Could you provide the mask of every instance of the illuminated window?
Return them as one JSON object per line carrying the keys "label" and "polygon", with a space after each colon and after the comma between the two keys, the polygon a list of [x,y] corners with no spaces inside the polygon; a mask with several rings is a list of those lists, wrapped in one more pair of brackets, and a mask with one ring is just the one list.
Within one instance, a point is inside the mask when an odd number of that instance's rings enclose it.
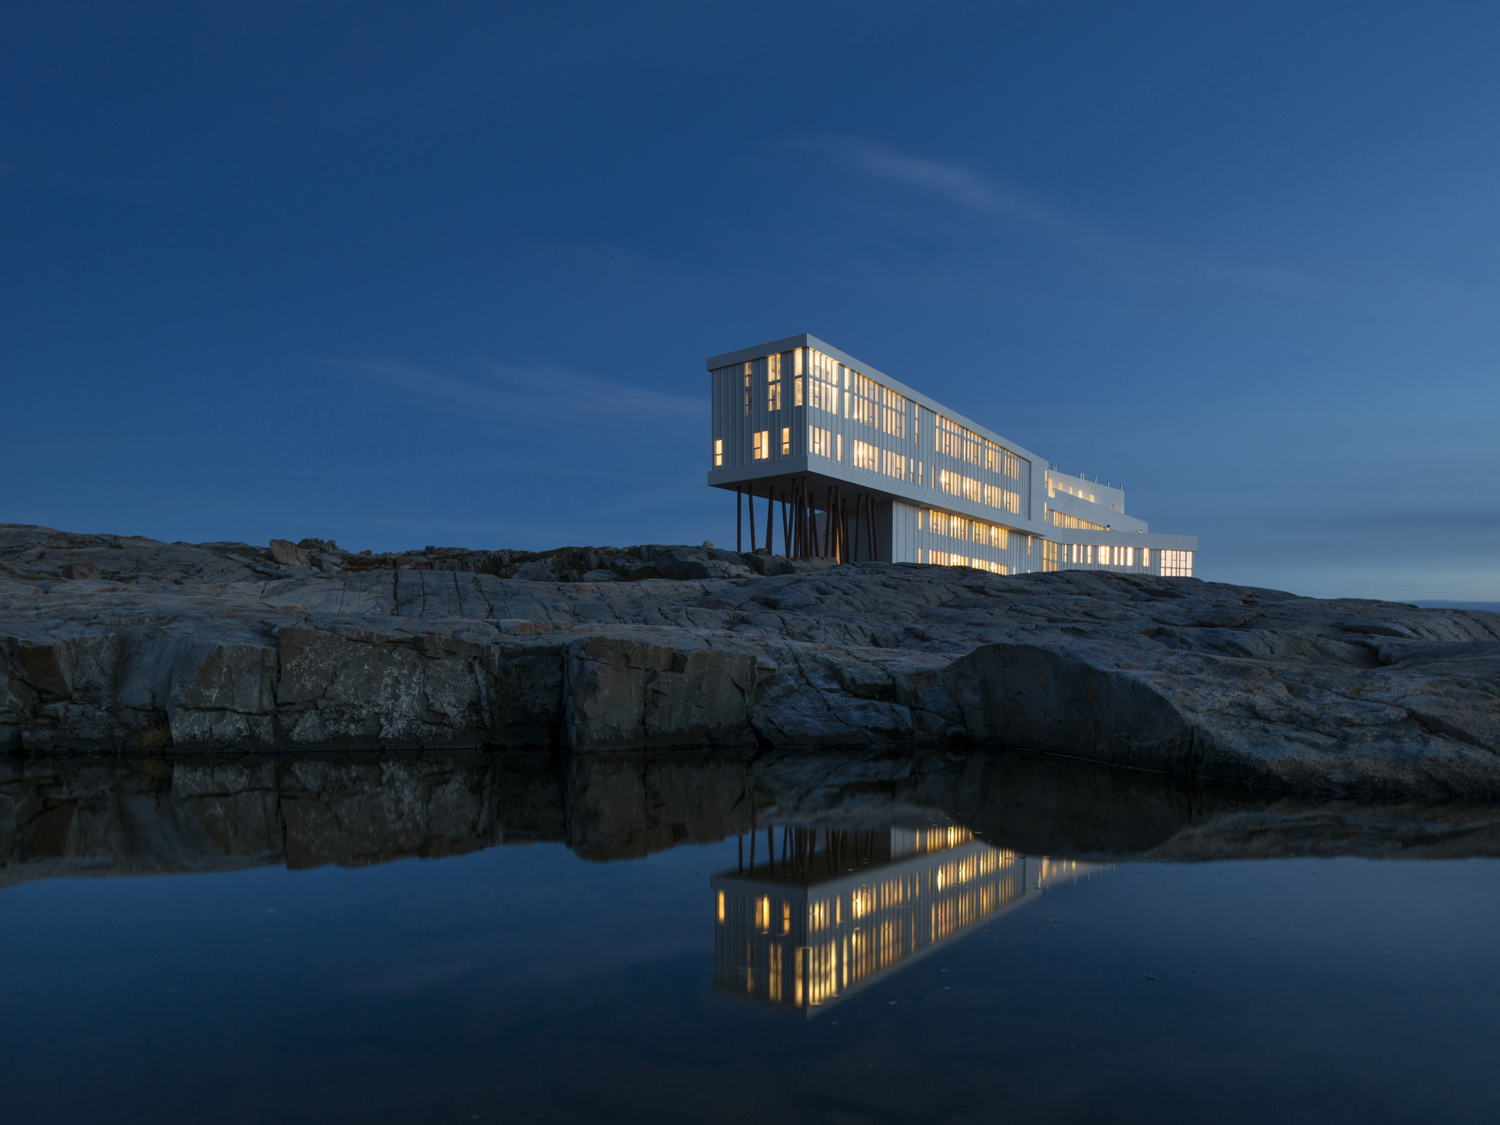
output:
{"label": "illuminated window", "polygon": [[985,484],[983,488],[983,503],[989,506],[1005,510],[1015,514],[1019,514],[1020,506],[1020,495],[1016,492]]}
{"label": "illuminated window", "polygon": [[977,557],[974,557],[971,563],[973,567],[1001,575],[1008,575],[1010,570],[1008,566]]}
{"label": "illuminated window", "polygon": [[1044,518],[1044,522],[1049,522],[1060,528],[1088,530],[1108,530],[1108,527],[1087,521],[1075,516],[1049,509]]}
{"label": "illuminated window", "polygon": [[752,406],[752,383],[751,364],[747,361],[744,366],[744,412],[747,417],[751,414]]}
{"label": "illuminated window", "polygon": [[755,904],[755,926],[762,933],[768,932],[770,927],[770,898],[763,896],[756,899]]}
{"label": "illuminated window", "polygon": [[713,451],[713,463],[717,468],[723,465],[723,439],[715,439]]}
{"label": "illuminated window", "polygon": [[721,925],[725,920],[725,894],[721,889],[717,894],[717,920]]}
{"label": "illuminated window", "polygon": [[901,439],[905,439],[909,410],[909,402],[905,397],[887,388],[882,388],[882,429],[888,434]]}
{"label": "illuminated window", "polygon": [[1149,549],[1143,548],[1140,551],[1140,565],[1144,568],[1149,568],[1150,566]]}
{"label": "illuminated window", "polygon": [[983,448],[985,443],[979,435],[938,414],[935,435],[935,449],[939,452],[980,466],[985,463]]}
{"label": "illuminated window", "polygon": [[881,472],[886,475],[891,476],[899,480],[906,480],[910,463],[907,457],[889,450],[882,450],[881,455]]}
{"label": "illuminated window", "polygon": [[854,467],[875,471],[879,470],[879,450],[874,445],[855,439],[852,444],[853,458]]}
{"label": "illuminated window", "polygon": [[772,355],[767,358],[767,411],[777,411],[781,409],[782,397],[780,355]]}
{"label": "illuminated window", "polygon": [[792,353],[794,357],[794,405],[801,408],[804,404],[803,377],[803,349],[798,348]]}
{"label": "illuminated window", "polygon": [[938,475],[938,487],[945,492],[978,503],[984,503],[984,487],[980,481],[948,470],[939,470]]}
{"label": "illuminated window", "polygon": [[839,394],[838,387],[838,364],[830,357],[808,348],[809,407],[837,414]]}
{"label": "illuminated window", "polygon": [[833,435],[829,429],[809,425],[809,432],[808,449],[811,454],[828,458],[833,457]]}
{"label": "illuminated window", "polygon": [[970,565],[970,557],[963,555],[933,550],[927,552],[929,565],[958,566],[966,567]]}
{"label": "illuminated window", "polygon": [[1054,571],[1058,570],[1058,545],[1055,541],[1047,540],[1042,543],[1042,568],[1044,572]]}
{"label": "illuminated window", "polygon": [[985,468],[1016,480],[1021,478],[1021,459],[1015,454],[985,439],[984,443],[985,453]]}
{"label": "illuminated window", "polygon": [[842,434],[838,434],[835,436],[836,446],[836,459],[842,461],[843,446],[842,445]]}
{"label": "illuminated window", "polygon": [[877,427],[879,422],[879,399],[882,388],[872,380],[856,372],[849,372],[846,368],[846,384],[849,388],[849,393],[846,397],[846,413],[852,419],[873,428]]}
{"label": "illuminated window", "polygon": [[975,522],[961,516],[935,510],[929,510],[927,517],[928,530],[932,533],[963,540],[970,540],[971,525]]}
{"label": "illuminated window", "polygon": [[757,431],[753,436],[753,457],[757,460],[770,458],[770,438],[769,431]]}
{"label": "illuminated window", "polygon": [[1193,577],[1194,557],[1194,551],[1159,550],[1161,576],[1184,577]]}
{"label": "illuminated window", "polygon": [[791,429],[788,427],[783,427],[781,431],[781,452],[783,456],[790,455],[791,451],[791,437],[790,439]]}

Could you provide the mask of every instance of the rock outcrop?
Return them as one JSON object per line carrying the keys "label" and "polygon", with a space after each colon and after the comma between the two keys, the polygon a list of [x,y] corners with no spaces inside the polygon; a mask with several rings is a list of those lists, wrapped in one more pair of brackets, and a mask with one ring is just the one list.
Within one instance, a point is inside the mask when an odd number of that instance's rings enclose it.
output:
{"label": "rock outcrop", "polygon": [[1173,774],[1324,796],[1452,798],[1500,796],[1500,615],[1356,600],[1315,600],[1264,589],[1082,571],[1003,577],[969,569],[873,563],[832,566],[692,547],[580,548],[548,553],[435,551],[399,556],[353,556],[319,540],[280,541],[274,551],[237,544],[179,545],[0,525],[0,644],[6,664],[0,740],[13,754],[140,747],[178,751],[567,747],[575,756],[629,749],[715,748],[727,751],[929,750],[1008,746]]}

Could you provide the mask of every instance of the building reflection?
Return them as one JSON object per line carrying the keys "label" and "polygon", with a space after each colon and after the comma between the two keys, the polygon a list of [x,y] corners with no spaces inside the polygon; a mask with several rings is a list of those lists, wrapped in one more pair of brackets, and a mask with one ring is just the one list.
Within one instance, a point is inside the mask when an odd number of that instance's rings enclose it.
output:
{"label": "building reflection", "polygon": [[1095,866],[1047,857],[1030,857],[983,843],[962,827],[856,830],[784,826],[764,829],[763,849],[757,861],[758,830],[742,841],[739,869],[713,876],[716,989],[812,1015],[909,964],[983,921],[1036,897],[1049,886],[1098,871]]}

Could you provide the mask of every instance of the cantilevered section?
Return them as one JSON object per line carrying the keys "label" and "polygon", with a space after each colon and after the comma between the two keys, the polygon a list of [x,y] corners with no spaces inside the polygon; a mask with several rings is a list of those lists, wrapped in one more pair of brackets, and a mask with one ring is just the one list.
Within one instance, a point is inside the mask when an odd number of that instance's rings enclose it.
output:
{"label": "cantilevered section", "polygon": [[845,561],[879,560],[972,566],[1008,574],[1075,568],[1191,576],[1197,537],[1153,534],[1144,522],[1125,514],[1123,490],[1055,472],[1033,452],[811,335],[804,334],[709,358],[713,398],[710,485],[736,492],[742,548],[765,548],[794,557],[829,556]]}

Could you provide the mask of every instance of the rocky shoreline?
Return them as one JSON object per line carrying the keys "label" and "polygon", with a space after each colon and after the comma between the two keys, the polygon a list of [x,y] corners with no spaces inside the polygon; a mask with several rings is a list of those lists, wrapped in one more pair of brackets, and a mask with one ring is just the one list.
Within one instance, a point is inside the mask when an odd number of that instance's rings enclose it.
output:
{"label": "rocky shoreline", "polygon": [[1304,796],[1435,800],[1500,797],[1500,615],[1357,600],[1322,600],[1193,580],[1076,571],[1003,577],[971,569],[872,563],[836,566],[694,547],[570,548],[544,553],[437,550],[399,555],[354,555],[322,541],[191,545],[0,524],[0,644],[7,667],[0,744],[20,756],[139,748],[172,753],[476,748],[567,750],[576,756],[635,750],[703,749],[743,755],[845,752],[912,754],[1009,747]]}

